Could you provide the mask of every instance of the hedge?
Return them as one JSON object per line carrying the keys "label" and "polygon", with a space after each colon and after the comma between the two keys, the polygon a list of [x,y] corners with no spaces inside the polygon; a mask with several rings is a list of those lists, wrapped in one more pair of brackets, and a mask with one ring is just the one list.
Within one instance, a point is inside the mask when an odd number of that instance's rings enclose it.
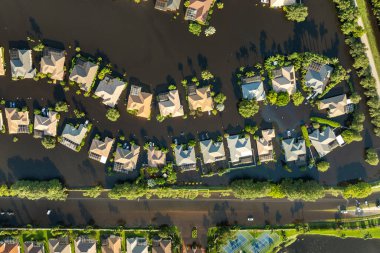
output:
{"label": "hedge", "polygon": [[307,130],[306,126],[302,125],[304,126],[301,126],[301,129],[302,135],[305,141],[305,143],[307,147],[311,147],[311,142],[309,138],[308,130]]}
{"label": "hedge", "polygon": [[341,127],[341,124],[335,121],[333,121],[331,120],[318,117],[311,117],[310,119],[311,121],[326,125],[328,125],[334,128]]}

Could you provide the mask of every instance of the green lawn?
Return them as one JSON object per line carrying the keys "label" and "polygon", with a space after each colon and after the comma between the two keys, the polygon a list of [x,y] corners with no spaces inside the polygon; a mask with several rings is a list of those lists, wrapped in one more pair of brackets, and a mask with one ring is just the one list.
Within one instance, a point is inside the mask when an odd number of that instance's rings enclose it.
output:
{"label": "green lawn", "polygon": [[[377,72],[380,74],[380,55],[374,31],[375,28],[372,25],[370,21],[370,16],[372,12],[371,8],[368,6],[368,2],[365,0],[356,0],[357,4],[358,4],[358,8],[360,15],[362,18],[365,29],[373,56]],[[377,26],[376,29],[378,29]]]}

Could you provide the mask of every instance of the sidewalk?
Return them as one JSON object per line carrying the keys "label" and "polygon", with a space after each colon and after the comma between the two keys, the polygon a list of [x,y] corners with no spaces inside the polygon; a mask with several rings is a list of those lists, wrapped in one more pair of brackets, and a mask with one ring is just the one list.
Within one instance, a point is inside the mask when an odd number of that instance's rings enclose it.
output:
{"label": "sidewalk", "polygon": [[[366,33],[364,33],[364,34],[361,38],[362,43],[364,43],[367,49],[366,53],[369,60],[369,62],[372,74],[376,82],[376,88],[379,98],[380,96],[380,81],[378,73],[376,67],[371,49],[369,44],[368,37]],[[358,23],[360,26],[364,28],[364,25],[361,17],[359,17]]]}

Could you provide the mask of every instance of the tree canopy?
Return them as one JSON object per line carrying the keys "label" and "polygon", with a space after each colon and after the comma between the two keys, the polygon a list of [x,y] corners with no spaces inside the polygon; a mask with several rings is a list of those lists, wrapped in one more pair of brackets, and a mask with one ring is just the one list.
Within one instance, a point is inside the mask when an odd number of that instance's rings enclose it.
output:
{"label": "tree canopy", "polygon": [[259,110],[259,105],[257,101],[253,100],[243,100],[239,103],[238,108],[239,113],[242,117],[247,118],[254,116]]}
{"label": "tree canopy", "polygon": [[285,12],[286,18],[291,21],[300,22],[301,22],[305,21],[308,15],[308,7],[307,7],[302,4],[293,4],[295,5],[286,6],[282,7]]}

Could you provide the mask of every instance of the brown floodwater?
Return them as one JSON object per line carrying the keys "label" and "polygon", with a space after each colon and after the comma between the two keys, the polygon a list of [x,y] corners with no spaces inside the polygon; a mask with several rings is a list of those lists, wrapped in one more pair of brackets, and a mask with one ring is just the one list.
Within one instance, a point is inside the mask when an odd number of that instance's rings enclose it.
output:
{"label": "brown floodwater", "polygon": [[[11,81],[9,68],[6,77],[0,78],[0,97],[9,100],[15,100],[32,108],[53,104],[59,100],[67,100],[73,110],[77,108],[84,111],[95,127],[91,135],[98,133],[115,137],[119,133],[135,139],[141,145],[147,140],[154,140],[164,146],[169,146],[173,139],[180,137],[182,132],[188,138],[198,137],[208,131],[211,135],[225,132],[234,133],[239,131],[246,122],[258,124],[263,127],[274,125],[280,134],[292,129],[299,133],[299,123],[307,121],[309,114],[319,114],[306,106],[281,108],[270,107],[264,108],[251,120],[244,121],[237,111],[237,102],[240,98],[239,90],[233,82],[233,73],[239,66],[254,64],[273,54],[300,51],[311,51],[339,58],[343,66],[349,68],[352,63],[340,29],[333,3],[329,0],[304,0],[310,11],[309,19],[299,25],[286,21],[282,12],[260,6],[256,0],[225,0],[225,9],[213,11],[211,23],[217,30],[213,37],[195,37],[187,31],[187,23],[182,19],[183,11],[175,20],[173,14],[160,12],[153,8],[153,0],[138,5],[126,0],[2,0],[0,11],[0,45],[7,47],[24,44],[28,36],[46,41],[52,45],[65,47],[70,57],[75,54],[74,49],[77,45],[86,53],[112,63],[118,73],[127,73],[128,83],[141,83],[147,85],[156,94],[169,84],[179,84],[184,77],[200,73],[202,69],[208,69],[217,77],[214,89],[227,95],[226,110],[218,116],[204,116],[194,119],[190,117],[185,120],[181,118],[169,119],[160,124],[154,119],[159,109],[154,104],[152,120],[146,121],[127,114],[124,108],[127,91],[123,92],[119,106],[122,115],[116,123],[108,121],[105,116],[106,108],[97,100],[76,95],[73,88],[68,92],[64,92],[62,86],[34,80]],[[137,173],[129,175],[107,175],[105,166],[87,158],[90,138],[81,152],[76,153],[60,145],[53,150],[45,150],[38,141],[29,136],[19,136],[19,142],[13,143],[10,135],[0,135],[0,183],[11,182],[20,179],[46,179],[59,177],[70,187],[88,186],[100,183],[110,187],[116,182],[135,177]],[[363,157],[365,147],[380,145],[379,139],[374,138],[367,121],[363,142],[354,143],[334,151],[327,158],[332,167],[327,173],[319,174],[314,170],[302,171],[296,169],[289,173],[281,168],[281,163],[236,170],[221,177],[201,178],[196,172],[180,174],[179,180],[201,181],[209,185],[227,184],[232,178],[247,177],[257,177],[277,180],[283,177],[311,176],[323,183],[334,184],[341,181],[358,178],[373,180],[379,178],[379,168],[370,167],[365,164]],[[180,86],[181,100],[185,103],[185,90]],[[331,91],[337,93],[348,89],[342,86]],[[279,143],[275,142],[277,154],[281,155]],[[75,116],[69,113],[62,115],[62,119]],[[355,88],[361,91],[356,81]],[[63,119],[60,125],[60,132],[63,126]]]}

